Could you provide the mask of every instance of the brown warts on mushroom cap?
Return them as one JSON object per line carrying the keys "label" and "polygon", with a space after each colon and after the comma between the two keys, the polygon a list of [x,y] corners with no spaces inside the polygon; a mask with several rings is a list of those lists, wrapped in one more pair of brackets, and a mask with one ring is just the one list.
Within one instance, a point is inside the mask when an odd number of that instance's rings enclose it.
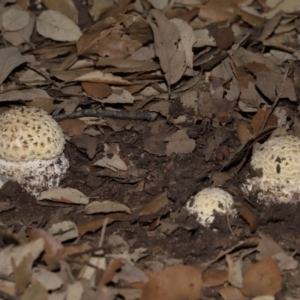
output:
{"label": "brown warts on mushroom cap", "polygon": [[58,123],[46,112],[41,109],[33,107],[15,107],[3,113],[0,117],[0,187],[8,180],[16,181],[24,187],[30,194],[37,195],[42,191],[49,188],[58,187],[60,181],[69,166],[69,162],[63,153],[65,141],[62,131]]}
{"label": "brown warts on mushroom cap", "polygon": [[271,202],[282,202],[286,203],[297,197],[299,201],[300,189],[300,138],[293,136],[282,136],[271,138],[263,144],[258,146],[252,156],[251,165],[254,170],[261,169],[263,175],[259,177],[254,177],[247,179],[246,184],[243,185],[243,189],[248,195],[251,193],[257,193],[258,199],[267,204]]}

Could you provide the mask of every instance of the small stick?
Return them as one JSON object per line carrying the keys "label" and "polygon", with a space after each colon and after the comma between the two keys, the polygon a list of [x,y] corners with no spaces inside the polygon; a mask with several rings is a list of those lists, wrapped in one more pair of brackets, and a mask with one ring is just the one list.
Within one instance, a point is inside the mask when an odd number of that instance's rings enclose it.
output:
{"label": "small stick", "polygon": [[65,119],[69,119],[85,117],[106,117],[119,119],[140,120],[144,120],[152,122],[153,121],[157,118],[158,114],[159,113],[146,111],[138,110],[128,112],[126,111],[115,111],[99,109],[96,110],[92,109],[84,109],[80,111],[77,111],[69,115],[62,114],[54,115],[53,117],[56,121],[60,121]]}

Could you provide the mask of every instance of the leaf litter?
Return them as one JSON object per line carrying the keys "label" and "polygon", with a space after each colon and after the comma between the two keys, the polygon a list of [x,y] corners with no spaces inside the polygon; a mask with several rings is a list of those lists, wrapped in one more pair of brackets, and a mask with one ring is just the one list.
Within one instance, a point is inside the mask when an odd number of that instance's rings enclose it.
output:
{"label": "leaf litter", "polygon": [[[295,300],[300,298],[299,255],[300,202],[263,206],[255,196],[246,197],[240,188],[251,170],[248,163],[254,146],[272,135],[292,134],[299,136],[299,79],[300,7],[297,0],[268,1],[229,0],[189,1],[101,1],[97,0],[85,2],[74,0],[32,2],[20,0],[0,2],[2,36],[0,54],[0,113],[14,105],[29,105],[43,108],[59,122],[67,139],[66,155],[70,158],[70,168],[59,188],[42,192],[38,197],[29,196],[16,182],[7,182],[0,190],[0,299],[164,299],[282,299]],[[184,208],[188,199],[202,189],[211,186],[222,187],[233,195],[238,215],[235,219],[217,216],[211,229],[201,226]]]}

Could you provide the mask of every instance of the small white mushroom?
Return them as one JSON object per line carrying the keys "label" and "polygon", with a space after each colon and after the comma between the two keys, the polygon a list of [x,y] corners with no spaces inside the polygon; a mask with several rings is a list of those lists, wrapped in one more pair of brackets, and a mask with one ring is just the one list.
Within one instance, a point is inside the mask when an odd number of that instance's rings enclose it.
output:
{"label": "small white mushroom", "polygon": [[49,188],[57,187],[62,177],[69,166],[69,162],[63,153],[65,141],[62,131],[58,123],[49,115],[44,110],[34,107],[25,107],[12,108],[0,115],[0,188],[9,180],[15,181],[22,185],[30,194],[37,195],[42,191]]}
{"label": "small white mushroom", "polygon": [[222,189],[218,188],[205,188],[199,192],[188,201],[186,205],[186,208],[190,214],[195,215],[198,222],[204,226],[208,228],[213,221],[214,221],[215,217],[215,212],[219,214],[227,214],[233,216],[236,214],[236,210],[233,207],[234,201],[232,196],[227,192]]}
{"label": "small white mushroom", "polygon": [[300,190],[300,138],[293,136],[281,136],[279,137],[274,137],[257,147],[254,152],[251,161],[251,165],[254,170],[261,170],[261,176],[255,177],[248,179],[246,184],[244,184],[243,189],[247,194],[257,192],[258,194],[258,199],[267,202],[282,202],[286,203],[291,201],[295,194],[297,200]]}

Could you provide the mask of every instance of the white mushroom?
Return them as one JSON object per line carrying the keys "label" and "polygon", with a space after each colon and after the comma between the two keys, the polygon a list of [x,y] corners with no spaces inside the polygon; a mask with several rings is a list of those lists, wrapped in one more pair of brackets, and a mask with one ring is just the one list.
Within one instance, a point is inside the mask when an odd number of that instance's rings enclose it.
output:
{"label": "white mushroom", "polygon": [[214,221],[215,217],[215,212],[219,214],[227,214],[232,216],[236,214],[236,210],[233,207],[234,201],[232,196],[227,192],[222,189],[218,188],[205,188],[194,196],[187,202],[186,207],[189,213],[195,215],[197,220],[201,224],[206,227],[210,226],[210,224]]}
{"label": "white mushroom", "polygon": [[243,189],[249,194],[251,192],[258,192],[258,199],[268,202],[288,202],[292,200],[293,195],[297,196],[300,192],[300,138],[293,136],[281,136],[272,138],[260,145],[255,150],[252,157],[251,163],[253,170],[261,170],[262,175],[261,176],[248,179]]}
{"label": "white mushroom", "polygon": [[12,108],[0,115],[0,189],[9,179],[15,181],[22,185],[28,192],[34,195],[38,195],[43,190],[50,188],[57,187],[63,175],[69,167],[69,162],[63,153],[65,141],[62,131],[58,123],[49,115],[43,110],[38,108],[25,106]]}

